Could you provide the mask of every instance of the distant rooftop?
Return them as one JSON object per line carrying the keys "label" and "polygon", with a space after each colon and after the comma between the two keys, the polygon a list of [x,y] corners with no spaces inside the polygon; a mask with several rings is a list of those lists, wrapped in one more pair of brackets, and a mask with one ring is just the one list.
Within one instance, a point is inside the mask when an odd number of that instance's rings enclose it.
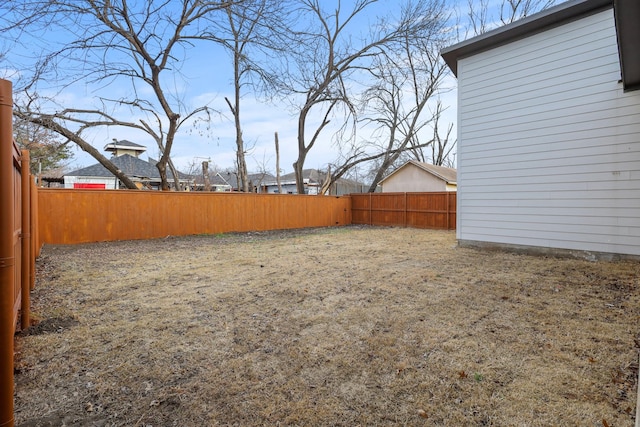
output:
{"label": "distant rooftop", "polygon": [[442,166],[438,166],[427,163],[414,160],[410,160],[399,167],[381,181],[381,183],[387,180],[392,176],[402,169],[409,165],[413,165],[419,168],[424,171],[429,173],[446,182],[450,184],[457,184],[457,170],[453,168],[450,168]]}
{"label": "distant rooftop", "polygon": [[104,150],[107,151],[114,152],[118,150],[124,150],[135,151],[141,153],[146,151],[146,147],[132,142],[127,140],[118,140],[114,138],[112,142],[105,145]]}

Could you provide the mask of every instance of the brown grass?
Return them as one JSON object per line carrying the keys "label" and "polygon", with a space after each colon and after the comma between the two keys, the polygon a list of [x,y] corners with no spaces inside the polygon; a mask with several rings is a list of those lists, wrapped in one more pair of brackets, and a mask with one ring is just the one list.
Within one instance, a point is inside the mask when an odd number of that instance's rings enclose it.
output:
{"label": "brown grass", "polygon": [[45,248],[38,265],[39,279],[33,297],[36,314],[46,327],[31,329],[17,338],[16,420],[24,426],[51,425],[202,426],[224,425],[377,426],[387,425],[632,426],[635,413],[640,329],[640,291],[637,262],[594,262],[457,248],[453,232],[390,228],[347,227],[343,228],[182,238]]}

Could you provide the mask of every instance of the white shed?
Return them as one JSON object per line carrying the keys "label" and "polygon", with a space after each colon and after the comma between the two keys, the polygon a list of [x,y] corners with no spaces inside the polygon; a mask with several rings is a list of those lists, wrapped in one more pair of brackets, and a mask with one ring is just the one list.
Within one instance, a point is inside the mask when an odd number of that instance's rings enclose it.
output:
{"label": "white shed", "polygon": [[458,174],[457,237],[461,245],[471,245],[525,248],[554,252],[572,252],[599,257],[622,255],[640,256],[640,90],[640,59],[640,3],[636,0],[614,0],[596,0],[573,0],[446,49],[441,54],[458,78]]}
{"label": "white shed", "polygon": [[383,193],[396,192],[427,192],[456,191],[456,169],[433,165],[423,162],[413,160],[409,160],[386,177],[379,182]]}

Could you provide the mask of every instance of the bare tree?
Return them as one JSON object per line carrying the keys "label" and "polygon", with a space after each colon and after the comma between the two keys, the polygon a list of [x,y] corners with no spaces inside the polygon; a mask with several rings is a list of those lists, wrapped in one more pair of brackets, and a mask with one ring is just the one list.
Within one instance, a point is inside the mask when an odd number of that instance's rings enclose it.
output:
{"label": "bare tree", "polygon": [[[349,173],[364,163],[371,163],[375,165],[372,169],[375,171],[371,173],[374,177],[380,167],[381,161],[384,157],[398,153],[407,153],[406,147],[392,149],[389,151],[380,151],[373,154],[367,154],[364,146],[354,144],[351,151],[346,155],[343,155],[333,163],[328,165],[328,176],[321,188],[318,194],[324,195],[336,181]],[[432,141],[430,140],[427,142],[416,146],[418,149],[427,147],[431,145]],[[375,191],[375,188],[367,191],[371,192]]]}
{"label": "bare tree", "polygon": [[[174,79],[182,78],[181,69],[186,50],[205,40],[200,30],[228,5],[231,1],[199,0],[127,2],[123,0],[24,0],[19,2],[5,2],[0,7],[6,36],[18,38],[20,34],[31,34],[35,45],[40,37],[57,28],[68,37],[57,49],[51,39],[41,45],[43,52],[33,52],[39,58],[28,68],[34,71],[23,78],[21,88],[25,95],[17,98],[16,111],[21,118],[51,129],[77,144],[115,174],[111,163],[97,152],[87,140],[87,135],[109,126],[125,127],[145,132],[157,143],[160,155],[157,165],[162,182],[162,190],[168,190],[167,168],[171,170],[177,188],[179,181],[170,156],[179,129],[190,120],[198,116],[207,121],[210,110],[206,105],[189,108],[184,101]],[[93,98],[95,107],[73,108],[60,102],[60,93],[76,85],[90,85],[96,94]],[[130,89],[125,93],[110,93],[109,89],[115,83],[126,83]],[[117,177],[132,189],[122,176]]]}
{"label": "bare tree", "polygon": [[[366,120],[378,126],[379,133],[387,138],[381,148],[384,154],[380,159],[378,169],[370,185],[369,192],[373,192],[388,170],[400,157],[406,149],[421,150],[426,146],[433,145],[433,139],[424,140],[426,134],[424,130],[428,125],[435,126],[440,115],[440,111],[432,112],[429,108],[429,103],[433,101],[446,73],[446,67],[439,57],[440,38],[442,33],[441,26],[434,26],[432,39],[405,39],[401,49],[379,58],[376,67],[371,70],[376,79],[376,84],[365,93],[371,110]],[[441,19],[437,22],[445,22]]]}
{"label": "bare tree", "polygon": [[224,19],[211,20],[208,27],[202,31],[201,36],[213,41],[222,46],[230,53],[232,59],[233,79],[233,97],[224,97],[233,119],[235,130],[236,156],[236,169],[241,191],[249,191],[249,187],[246,157],[248,150],[243,136],[242,123],[242,110],[241,106],[242,96],[248,91],[247,87],[251,87],[257,92],[267,85],[271,86],[271,77],[262,62],[267,61],[271,53],[279,48],[283,43],[273,42],[281,37],[281,28],[289,15],[284,6],[284,0],[241,0],[243,1],[227,2],[224,7],[225,13]]}
{"label": "bare tree", "polygon": [[507,24],[523,18],[537,12],[548,8],[555,4],[557,0],[503,0],[500,7],[500,19],[503,24]]}
{"label": "bare tree", "polygon": [[499,6],[494,6],[487,0],[467,0],[467,8],[468,32],[474,35],[479,35],[494,28],[499,24],[503,25],[511,23],[537,12],[548,8],[559,2],[556,0],[502,0]]}
{"label": "bare tree", "polygon": [[45,128],[49,129],[76,144],[83,150],[91,155],[117,178],[129,189],[138,189],[134,182],[81,136],[84,129],[81,125],[80,130],[75,132],[70,130],[66,127],[55,120],[53,115],[39,114],[34,114],[31,112],[25,112],[19,109],[14,109],[14,115],[20,119]]}
{"label": "bare tree", "polygon": [[425,155],[424,148],[412,144],[409,148],[408,153],[416,160],[433,164],[438,166],[455,167],[455,154],[453,150],[455,149],[457,140],[452,138],[453,123],[450,123],[446,129],[444,136],[441,134],[439,125],[443,109],[442,103],[438,101],[433,114],[432,127],[432,132],[431,144],[429,144],[430,152],[430,156]]}
{"label": "bare tree", "polygon": [[467,0],[468,14],[469,30],[475,35],[481,34],[491,29],[486,27],[491,24],[488,20],[489,0]]}
{"label": "bare tree", "polygon": [[64,162],[72,158],[73,154],[70,150],[67,140],[62,140],[58,134],[46,128],[15,118],[13,126],[15,141],[21,149],[26,149],[30,151],[31,169],[32,174],[59,169],[64,166]]}
{"label": "bare tree", "polygon": [[[433,22],[443,5],[440,0],[423,0],[409,1],[400,6],[400,17],[380,17],[371,25],[369,34],[361,38],[356,37],[350,31],[356,21],[367,13],[377,1],[373,0],[357,0],[349,10],[343,10],[341,2],[337,2],[335,9],[328,11],[322,7],[320,0],[300,0],[300,11],[311,24],[303,30],[296,29],[293,33],[296,38],[294,62],[286,73],[288,94],[301,96],[302,101],[299,107],[297,128],[298,156],[293,166],[296,176],[298,194],[304,192],[302,173],[307,156],[333,118],[339,118],[338,128],[344,132],[349,123],[354,124],[357,110],[354,101],[356,97],[355,88],[363,84],[363,79],[375,58],[411,38],[420,38],[433,27]],[[312,122],[309,117],[320,118]]]}
{"label": "bare tree", "polygon": [[233,59],[233,72],[234,94],[233,102],[225,98],[234,119],[236,135],[236,167],[241,190],[245,192],[249,191],[249,187],[247,167],[245,156],[245,146],[242,134],[241,117],[241,94],[244,81],[248,78],[248,74],[252,72],[258,72],[260,68],[250,61],[248,52],[254,43],[259,44],[261,35],[259,33],[262,28],[258,23],[265,18],[271,2],[266,0],[250,0],[245,2],[226,6],[228,30],[230,38],[223,40],[223,45],[231,52]]}

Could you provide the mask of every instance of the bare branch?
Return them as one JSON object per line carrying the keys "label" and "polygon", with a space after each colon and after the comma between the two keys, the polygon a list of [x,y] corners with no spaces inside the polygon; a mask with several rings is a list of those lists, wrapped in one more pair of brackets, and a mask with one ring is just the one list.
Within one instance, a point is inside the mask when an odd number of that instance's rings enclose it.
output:
{"label": "bare branch", "polygon": [[[200,35],[202,29],[223,15],[225,8],[237,2],[212,0],[184,1],[151,0],[140,2],[129,2],[121,0],[23,0],[0,4],[0,16],[8,17],[0,22],[10,38],[26,33],[35,44],[30,49],[35,53],[31,65],[18,68],[33,71],[30,76],[24,73],[22,87],[30,97],[36,98],[40,87],[47,91],[71,89],[77,85],[90,85],[96,94],[92,100],[100,106],[100,115],[93,109],[72,108],[68,105],[56,112],[45,110],[41,118],[45,121],[56,117],[58,125],[78,126],[66,130],[75,134],[90,128],[98,129],[105,126],[121,126],[133,128],[147,133],[156,141],[161,153],[157,166],[161,177],[163,190],[169,188],[166,170],[167,166],[173,170],[170,154],[178,131],[187,121],[201,115],[206,120],[210,119],[208,106],[187,107],[182,99],[182,93],[166,83],[181,75],[185,51],[196,43],[210,41]],[[128,85],[127,95],[116,99],[104,95],[115,83]],[[47,35],[58,28],[66,38],[49,41]],[[173,172],[174,184],[178,187],[177,173]],[[96,119],[87,119],[87,115],[95,115]]]}

